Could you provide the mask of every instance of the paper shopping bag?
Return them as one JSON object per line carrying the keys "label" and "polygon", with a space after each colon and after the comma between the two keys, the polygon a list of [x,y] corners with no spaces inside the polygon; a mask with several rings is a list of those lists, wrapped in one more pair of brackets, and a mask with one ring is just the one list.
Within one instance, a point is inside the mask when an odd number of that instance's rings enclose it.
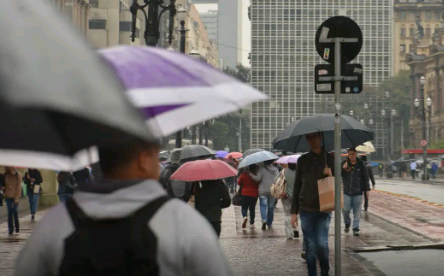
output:
{"label": "paper shopping bag", "polygon": [[[327,177],[320,180],[318,180],[318,188],[320,207],[320,211],[323,212],[333,212],[335,208],[335,178],[333,177]],[[341,190],[341,210],[343,207],[343,194]]]}
{"label": "paper shopping bag", "polygon": [[36,194],[40,194],[40,185],[34,185],[33,193]]}

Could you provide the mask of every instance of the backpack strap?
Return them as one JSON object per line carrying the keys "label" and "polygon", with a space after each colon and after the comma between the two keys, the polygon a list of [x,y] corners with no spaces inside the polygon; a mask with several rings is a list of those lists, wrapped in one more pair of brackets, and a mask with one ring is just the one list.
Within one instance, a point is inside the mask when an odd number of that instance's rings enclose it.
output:
{"label": "backpack strap", "polygon": [[[167,202],[170,198],[167,196],[161,196],[147,204],[143,207],[134,213],[133,217],[139,217],[139,216],[143,217],[145,221],[149,221],[151,218],[163,204]],[[87,221],[88,217],[78,205],[73,198],[70,198],[65,204],[71,219],[76,229],[83,221]]]}

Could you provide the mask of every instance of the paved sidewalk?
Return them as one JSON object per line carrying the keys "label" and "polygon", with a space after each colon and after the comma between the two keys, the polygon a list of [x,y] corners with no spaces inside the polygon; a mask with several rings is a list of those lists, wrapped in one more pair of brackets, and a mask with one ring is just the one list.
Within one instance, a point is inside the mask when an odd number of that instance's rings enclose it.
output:
{"label": "paved sidewalk", "polygon": [[[285,235],[283,210],[280,203],[275,213],[274,230],[261,231],[259,205],[256,209],[256,228],[253,230],[241,228],[242,218],[239,207],[231,207],[223,211],[223,228],[221,238],[221,243],[236,275],[307,275],[306,262],[300,257],[302,246],[302,239],[292,240],[286,240]],[[362,261],[355,260],[354,253],[347,249],[354,248],[366,248],[391,245],[417,245],[430,243],[431,239],[416,234],[380,219],[370,214],[363,214],[361,221],[361,236],[357,237],[342,232],[342,245],[344,250],[342,254],[342,275],[380,275],[374,267],[365,266]],[[329,235],[331,274],[333,276],[334,266],[334,219],[333,217]]]}
{"label": "paved sidewalk", "polygon": [[28,211],[19,213],[20,233],[15,233],[12,235],[8,235],[8,228],[7,223],[4,219],[0,224],[0,276],[12,276],[14,270],[15,260],[20,251],[24,246],[29,236],[31,235],[32,231],[37,224],[43,217],[46,211],[44,210],[36,213],[35,221],[31,221],[31,215],[29,215]]}

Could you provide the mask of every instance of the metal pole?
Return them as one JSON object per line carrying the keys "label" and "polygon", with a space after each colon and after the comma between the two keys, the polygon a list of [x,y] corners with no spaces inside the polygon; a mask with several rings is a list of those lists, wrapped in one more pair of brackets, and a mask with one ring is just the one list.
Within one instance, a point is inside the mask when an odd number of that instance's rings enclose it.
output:
{"label": "metal pole", "polygon": [[239,128],[240,132],[239,130],[240,133],[239,136],[238,140],[239,138],[238,151],[241,152],[242,152],[242,119],[239,119],[240,126]]}
{"label": "metal pole", "polygon": [[335,118],[335,142],[334,140],[335,148],[334,162],[335,180],[335,276],[341,276],[341,191],[342,193],[341,184],[341,116],[341,103],[340,99],[341,93],[341,82],[338,77],[341,77],[341,42],[340,38],[335,38],[335,77],[338,78],[335,82],[335,107],[336,111]]}
{"label": "metal pole", "polygon": [[394,147],[394,120],[393,116],[390,116],[390,157],[391,155],[393,159]]}
{"label": "metal pole", "polygon": [[209,130],[209,124],[210,124],[208,120],[205,124],[206,128],[204,129],[206,129],[205,134],[205,146],[209,147],[208,146]]}
{"label": "metal pole", "polygon": [[386,135],[384,131],[385,123],[385,117],[382,117],[382,138],[383,142],[382,140],[383,152],[383,161],[384,165],[386,161],[386,146],[385,137]]}
{"label": "metal pole", "polygon": [[404,149],[404,121],[405,120],[401,119],[401,148]]}
{"label": "metal pole", "polygon": [[[179,22],[181,27],[180,32],[180,51],[181,53],[185,53],[185,42],[186,36],[185,21],[183,20]],[[182,130],[181,130],[176,133],[176,148],[181,148],[182,146]]]}
{"label": "metal pole", "polygon": [[[423,140],[427,140],[426,125],[426,106],[424,98],[424,86],[425,85],[421,84],[420,89],[420,94],[422,106],[421,104],[422,111],[422,115],[421,113],[422,119],[422,132]],[[427,165],[426,167],[427,161],[427,145],[426,145],[424,146],[423,147],[423,177],[424,177],[423,181],[425,182],[427,179]]]}

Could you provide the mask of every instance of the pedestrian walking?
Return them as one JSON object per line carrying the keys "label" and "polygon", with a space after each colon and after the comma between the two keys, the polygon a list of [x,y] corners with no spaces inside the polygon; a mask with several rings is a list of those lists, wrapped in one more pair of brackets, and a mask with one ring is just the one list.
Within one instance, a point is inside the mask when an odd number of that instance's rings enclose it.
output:
{"label": "pedestrian walking", "polygon": [[379,175],[382,179],[383,175],[383,169],[384,167],[382,163],[379,163],[378,166]]}
{"label": "pedestrian walking", "polygon": [[257,170],[257,165],[249,165],[248,171],[242,172],[238,179],[238,184],[239,188],[238,192],[241,196],[241,211],[243,219],[242,228],[246,228],[248,220],[248,210],[250,213],[250,228],[254,230],[255,212],[255,208],[258,200],[259,194],[258,187],[259,183],[255,181],[250,177],[249,172],[255,174]]}
{"label": "pedestrian walking", "polygon": [[434,161],[431,165],[431,174],[433,179],[436,179],[436,175],[438,170],[438,166]]}
{"label": "pedestrian walking", "polygon": [[293,228],[291,224],[291,210],[292,198],[294,189],[294,185],[296,178],[296,163],[289,163],[285,169],[284,167],[284,175],[286,183],[286,188],[285,197],[281,200],[285,216],[285,231],[288,239],[298,238],[299,234],[298,230]]}
{"label": "pedestrian walking", "polygon": [[267,225],[269,230],[273,228],[272,224],[274,219],[275,199],[271,195],[271,187],[278,172],[277,168],[273,165],[274,161],[270,160],[265,162],[263,166],[260,167],[257,174],[249,173],[250,177],[255,181],[259,183],[259,192],[260,210],[262,221],[262,230],[266,230]]}
{"label": "pedestrian walking", "polygon": [[417,167],[417,163],[414,161],[413,160],[410,164],[410,168],[412,179],[415,180],[417,172],[416,173]]}
{"label": "pedestrian walking", "polygon": [[40,185],[43,181],[40,171],[36,169],[28,169],[28,170],[25,174],[24,181],[26,185],[27,193],[29,202],[31,217],[32,220],[36,219],[35,218],[35,214],[37,210],[37,205],[41,189]]}
{"label": "pedestrian walking", "polygon": [[[362,156],[361,159],[365,164],[367,169],[368,176],[372,184],[372,188],[375,189],[375,180],[373,171],[373,167],[368,163],[367,162],[367,156]],[[364,211],[367,212],[368,210],[369,200],[368,193],[364,193]]]}
{"label": "pedestrian walking", "polygon": [[17,171],[14,167],[5,167],[4,181],[5,185],[4,187],[5,191],[5,199],[7,207],[8,213],[8,230],[10,235],[12,235],[15,229],[15,233],[19,233],[19,226],[18,209],[19,201],[21,193],[22,185],[22,177],[21,173]]}
{"label": "pedestrian walking", "polygon": [[228,189],[223,180],[208,180],[208,181],[195,182],[195,206],[196,210],[200,212],[210,223],[218,236],[220,237],[221,232],[222,214],[222,209],[227,208],[231,205],[231,198]]}
{"label": "pedestrian walking", "polygon": [[297,230],[298,218],[299,214],[301,222],[301,227],[306,245],[306,257],[308,272],[309,276],[317,276],[317,259],[319,259],[321,271],[321,275],[329,275],[329,260],[328,233],[332,214],[330,213],[320,212],[320,208],[318,188],[318,181],[326,176],[333,176],[334,166],[334,160],[332,155],[326,153],[321,147],[321,133],[313,133],[304,135],[311,148],[310,152],[299,157],[296,173],[296,177],[292,199],[291,212],[292,216],[291,221],[293,228]]}
{"label": "pedestrian walking", "polygon": [[80,183],[87,184],[91,182],[92,178],[91,172],[89,168],[85,167],[85,168],[73,172],[73,175],[75,179],[76,183]]}
{"label": "pedestrian walking", "polygon": [[174,180],[170,179],[172,174],[174,174],[180,166],[180,161],[182,149],[176,148],[171,151],[170,158],[171,162],[167,165],[160,175],[160,182],[167,192],[171,198],[177,198],[182,200],[188,203],[192,195],[192,183],[179,180]]}
{"label": "pedestrian walking", "polygon": [[216,235],[207,220],[181,200],[168,198],[166,191],[157,180],[159,176],[158,158],[159,148],[157,141],[150,143],[126,138],[127,143],[105,148],[99,147],[100,162],[104,178],[87,185],[78,182],[79,189],[66,204],[60,204],[50,210],[42,221],[36,228],[17,258],[15,276],[31,275],[118,275],[189,275],[206,276],[210,275],[225,276],[233,275]]}
{"label": "pedestrian walking", "polygon": [[62,171],[57,174],[58,188],[58,194],[60,202],[63,203],[67,201],[73,196],[74,192],[77,188],[78,187],[73,176],[70,172]]}
{"label": "pedestrian walking", "polygon": [[346,161],[342,163],[342,172],[341,170],[343,184],[344,200],[344,205],[343,212],[346,234],[350,231],[351,220],[350,215],[351,210],[353,210],[353,224],[352,228],[354,236],[359,236],[360,232],[359,224],[363,198],[364,193],[368,198],[370,190],[368,172],[365,163],[357,157],[356,149],[353,148],[348,150],[348,157]]}
{"label": "pedestrian walking", "polygon": [[401,170],[401,176],[402,180],[406,180],[407,176],[407,172],[408,168],[407,167],[407,163],[405,162],[401,162],[400,166]]}

